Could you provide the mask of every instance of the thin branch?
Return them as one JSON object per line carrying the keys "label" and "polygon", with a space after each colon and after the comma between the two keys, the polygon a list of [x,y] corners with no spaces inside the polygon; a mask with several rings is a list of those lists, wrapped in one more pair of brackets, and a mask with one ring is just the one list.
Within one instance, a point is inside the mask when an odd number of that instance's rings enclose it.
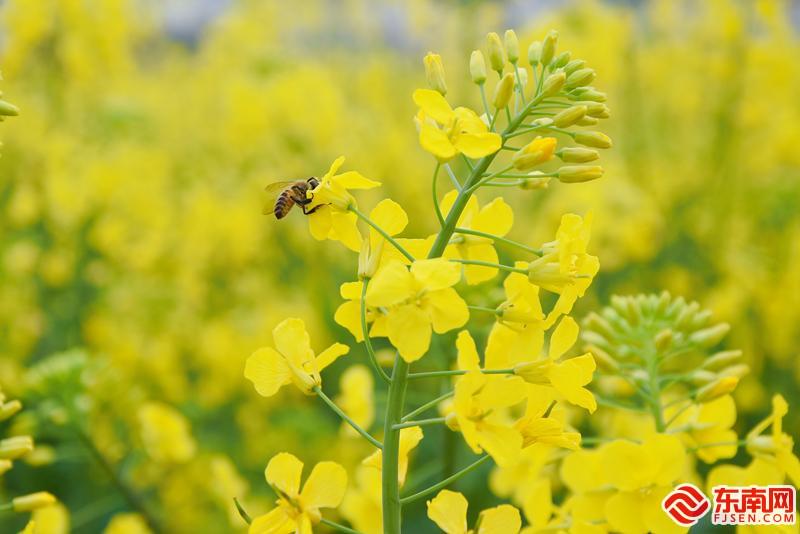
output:
{"label": "thin branch", "polygon": [[382,443],[369,434],[368,432],[359,425],[340,408],[326,395],[324,393],[319,386],[315,386],[313,390],[325,403],[357,432],[378,449],[382,449],[383,447]]}
{"label": "thin branch", "polygon": [[400,499],[401,504],[407,504],[423,498],[444,488],[475,469],[491,458],[488,454],[481,457],[473,463],[440,482],[409,496]]}

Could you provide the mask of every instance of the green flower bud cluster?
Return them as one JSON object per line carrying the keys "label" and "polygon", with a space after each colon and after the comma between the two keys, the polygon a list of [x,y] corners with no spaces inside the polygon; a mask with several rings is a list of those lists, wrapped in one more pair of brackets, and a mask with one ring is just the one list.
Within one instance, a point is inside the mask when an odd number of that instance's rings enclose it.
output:
{"label": "green flower bud cluster", "polygon": [[718,350],[720,344],[730,328],[727,323],[713,323],[711,310],[702,309],[698,302],[688,302],[682,297],[673,298],[667,291],[659,295],[613,296],[610,304],[598,313],[592,313],[585,319],[582,337],[588,351],[594,355],[600,369],[607,374],[620,376],[658,399],[668,387],[678,389],[676,394],[700,403],[707,402],[731,392],[749,368],[741,362],[742,352],[737,350]]}

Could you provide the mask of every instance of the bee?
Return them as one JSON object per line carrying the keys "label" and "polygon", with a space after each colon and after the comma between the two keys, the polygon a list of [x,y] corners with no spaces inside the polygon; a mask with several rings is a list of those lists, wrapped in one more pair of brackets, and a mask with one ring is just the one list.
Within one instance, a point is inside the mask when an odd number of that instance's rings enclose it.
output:
{"label": "bee", "polygon": [[[299,205],[302,209],[304,214],[308,215],[317,210],[321,206],[317,206],[307,210],[307,205],[311,203],[312,199],[307,197],[307,192],[315,188],[319,185],[319,180],[315,177],[310,177],[306,180],[273,182],[264,189],[269,195],[277,194],[274,205],[271,209],[277,219],[281,219],[287,215],[295,204]],[[270,212],[269,205],[265,209],[265,214]]]}

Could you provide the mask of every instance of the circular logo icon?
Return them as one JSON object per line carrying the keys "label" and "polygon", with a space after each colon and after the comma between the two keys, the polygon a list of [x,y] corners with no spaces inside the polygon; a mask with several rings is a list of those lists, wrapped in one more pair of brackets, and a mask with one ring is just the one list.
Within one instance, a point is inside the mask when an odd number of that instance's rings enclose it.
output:
{"label": "circular logo icon", "polygon": [[664,498],[662,505],[663,510],[672,518],[674,522],[681,526],[688,527],[697,523],[710,509],[710,501],[697,487],[692,484],[686,483],[679,486]]}

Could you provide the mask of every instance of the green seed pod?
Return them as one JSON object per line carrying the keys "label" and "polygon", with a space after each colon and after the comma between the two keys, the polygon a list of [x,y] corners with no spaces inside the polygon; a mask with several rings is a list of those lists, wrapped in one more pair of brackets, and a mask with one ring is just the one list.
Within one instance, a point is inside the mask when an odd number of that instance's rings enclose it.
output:
{"label": "green seed pod", "polygon": [[595,79],[596,75],[595,71],[590,68],[583,68],[575,71],[569,75],[565,84],[567,88],[571,89],[588,85]]}
{"label": "green seed pod", "polygon": [[587,107],[583,105],[575,105],[560,112],[553,117],[553,123],[556,127],[563,128],[571,126],[583,118],[587,112]]}
{"label": "green seed pod", "polygon": [[486,82],[486,66],[483,53],[479,50],[474,50],[470,57],[470,73],[474,84],[481,85]]}
{"label": "green seed pod", "polygon": [[557,178],[563,183],[581,183],[591,181],[600,178],[603,174],[603,168],[600,166],[565,166],[557,170]]}
{"label": "green seed pod", "polygon": [[550,64],[555,55],[558,37],[558,32],[555,30],[550,30],[543,42],[540,60],[542,64],[546,66]]}
{"label": "green seed pod", "polygon": [[562,68],[566,66],[570,59],[571,55],[570,51],[565,51],[560,54],[553,60],[553,64],[554,68]]}
{"label": "green seed pod", "polygon": [[508,57],[508,61],[512,64],[516,64],[519,58],[519,44],[517,36],[513,30],[509,29],[504,33],[504,39],[505,49]]}
{"label": "green seed pod", "polygon": [[578,101],[583,100],[599,102],[605,102],[607,99],[605,93],[600,92],[592,87],[579,87],[569,92],[567,96],[569,99]]}
{"label": "green seed pod", "polygon": [[498,72],[502,72],[506,62],[506,56],[504,48],[500,38],[498,34],[494,32],[490,32],[487,36],[489,62],[492,69]]}
{"label": "green seed pod", "polygon": [[612,140],[606,135],[601,132],[593,131],[579,131],[575,133],[574,138],[577,143],[586,146],[603,149],[607,149],[612,147]]}
{"label": "green seed pod", "polygon": [[502,109],[507,106],[513,93],[515,82],[514,75],[510,73],[506,73],[500,80],[496,86],[493,105],[498,109]]}
{"label": "green seed pod", "polygon": [[583,68],[585,65],[585,61],[580,59],[576,59],[568,62],[564,67],[565,72],[568,76],[577,70]]}
{"label": "green seed pod", "polygon": [[544,97],[553,96],[559,93],[563,87],[567,77],[563,71],[557,71],[546,78],[542,87],[542,94]]}
{"label": "green seed pod", "polygon": [[542,50],[542,43],[539,41],[535,41],[531,43],[528,49],[528,62],[532,67],[536,67],[540,63]]}
{"label": "green seed pod", "polygon": [[424,57],[424,63],[427,82],[429,87],[444,96],[447,92],[444,69],[440,55],[430,52]]}

